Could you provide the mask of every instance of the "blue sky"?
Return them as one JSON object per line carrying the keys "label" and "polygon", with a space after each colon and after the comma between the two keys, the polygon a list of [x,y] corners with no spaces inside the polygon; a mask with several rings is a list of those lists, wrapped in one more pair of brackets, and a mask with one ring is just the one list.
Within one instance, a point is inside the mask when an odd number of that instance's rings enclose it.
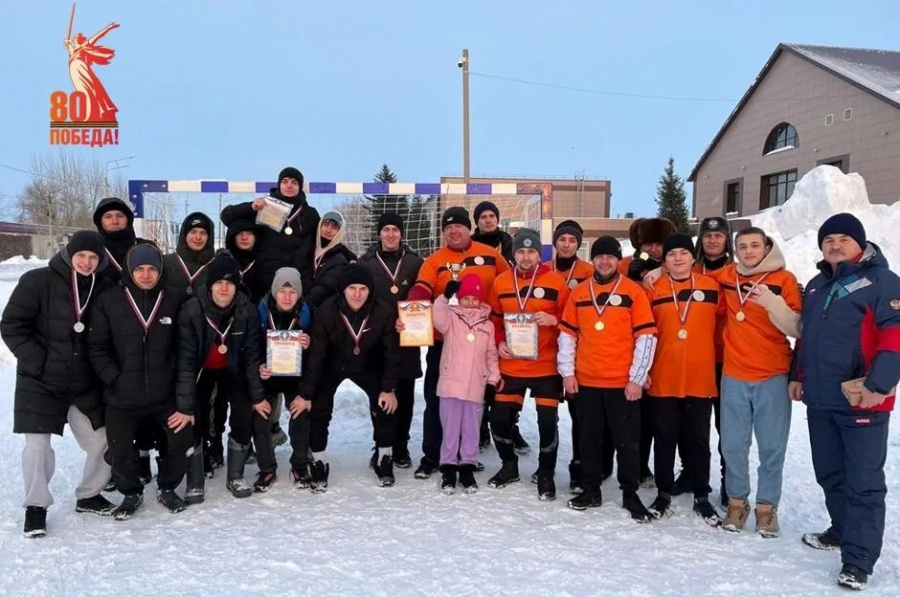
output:
{"label": "blue sky", "polygon": [[[461,74],[456,64],[463,46],[471,52],[471,167],[473,175],[574,175],[575,171],[612,180],[612,213],[653,214],[656,182],[670,153],[685,177],[779,41],[900,50],[896,34],[900,5],[894,0],[715,1],[467,0],[437,2],[406,0],[309,2],[263,0],[236,2],[205,0],[134,2],[80,0],[73,29],[91,35],[112,20],[122,25],[103,40],[117,52],[111,66],[95,68],[119,109],[121,145],[98,149],[64,149],[89,153],[102,162],[135,155],[123,173],[131,178],[265,180],[274,178],[283,165],[296,165],[312,181],[368,181],[385,161],[404,182],[431,182],[462,171]],[[27,169],[34,153],[52,150],[48,143],[48,95],[55,89],[71,90],[63,41],[71,3],[57,0],[3,3],[0,13],[0,48],[5,59],[0,105],[5,139],[0,145],[0,164]],[[502,81],[475,73],[558,85],[631,94],[727,101],[675,101],[584,92]],[[0,167],[0,205],[8,207],[30,178],[24,174]]]}

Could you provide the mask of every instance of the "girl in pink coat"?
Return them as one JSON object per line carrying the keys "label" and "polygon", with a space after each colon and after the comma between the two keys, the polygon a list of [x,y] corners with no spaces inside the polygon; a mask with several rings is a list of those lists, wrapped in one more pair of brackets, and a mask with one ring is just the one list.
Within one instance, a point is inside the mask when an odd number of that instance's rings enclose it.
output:
{"label": "girl in pink coat", "polygon": [[[473,493],[478,490],[474,475],[479,449],[480,429],[484,400],[485,386],[499,384],[500,376],[493,324],[489,321],[490,309],[483,301],[482,283],[476,275],[468,274],[459,282],[449,282],[443,296],[438,298],[433,307],[433,327],[444,337],[437,393],[440,398],[440,416],[443,432],[440,456],[440,469],[442,473],[442,492],[451,493],[456,489],[457,477],[465,493]],[[448,300],[455,291],[459,305],[450,305]]]}

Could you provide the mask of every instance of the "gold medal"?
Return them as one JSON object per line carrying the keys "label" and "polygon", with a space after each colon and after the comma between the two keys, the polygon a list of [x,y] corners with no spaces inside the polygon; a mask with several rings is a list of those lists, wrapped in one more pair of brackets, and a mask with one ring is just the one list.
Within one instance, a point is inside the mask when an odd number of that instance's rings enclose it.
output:
{"label": "gold medal", "polygon": [[223,355],[227,353],[228,349],[226,345],[225,344],[221,344],[218,348],[218,352]]}
{"label": "gold medal", "polygon": [[398,286],[394,285],[393,284],[390,288],[390,292],[393,294],[398,294],[399,290]]}
{"label": "gold medal", "polygon": [[466,340],[469,342],[474,342],[476,337],[475,338],[475,334],[471,332],[469,332],[466,336]]}
{"label": "gold medal", "polygon": [[594,325],[594,329],[598,331],[600,331],[604,330],[605,326],[605,324],[601,321],[597,321]]}
{"label": "gold medal", "polygon": [[746,319],[745,313],[741,310],[736,314],[735,318],[738,322],[742,322]]}
{"label": "gold medal", "polygon": [[678,338],[683,340],[688,338],[688,332],[686,329],[682,328],[677,333]]}

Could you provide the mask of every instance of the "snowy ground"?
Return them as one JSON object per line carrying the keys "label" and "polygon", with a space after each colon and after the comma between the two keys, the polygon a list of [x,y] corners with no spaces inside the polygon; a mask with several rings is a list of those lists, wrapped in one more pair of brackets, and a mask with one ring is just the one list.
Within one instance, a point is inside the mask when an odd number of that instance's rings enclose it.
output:
{"label": "snowy ground", "polygon": [[[598,510],[581,513],[566,509],[568,476],[565,468],[572,452],[567,409],[560,409],[561,443],[557,502],[540,503],[528,478],[536,466],[536,455],[525,456],[520,463],[522,482],[499,491],[486,488],[486,481],[500,465],[494,450],[482,454],[487,470],[477,476],[482,489],[477,495],[441,495],[436,480],[416,481],[411,470],[397,471],[397,486],[380,489],[367,465],[371,432],[365,400],[353,386],[339,389],[329,451],[332,469],[329,492],[318,496],[294,490],[283,478],[269,493],[238,501],[226,493],[221,472],[208,485],[207,502],[174,516],[162,511],[148,487],[145,505],[136,518],[127,522],[74,513],[74,488],[79,480],[82,456],[72,437],[56,438],[57,472],[51,487],[57,501],[48,514],[48,537],[36,541],[22,538],[21,437],[11,434],[14,363],[4,345],[0,345],[0,444],[0,469],[7,472],[0,484],[0,595],[192,595],[196,594],[381,595],[451,594],[464,595],[807,595],[840,594],[833,580],[840,565],[838,554],[813,551],[800,543],[801,533],[827,527],[824,501],[812,473],[804,406],[796,405],[785,467],[780,539],[765,540],[749,532],[738,535],[708,528],[691,514],[689,497],[675,498],[675,515],[647,526],[633,523],[619,506],[620,494],[613,480],[603,486],[606,503]],[[889,489],[886,545],[867,594],[896,596],[900,579],[900,503],[898,483],[900,432],[893,430],[886,468]],[[21,273],[42,263],[15,259],[0,263],[0,310]],[[898,228],[900,213],[891,207],[892,218],[864,219],[875,242]],[[537,432],[533,408],[529,403],[520,423],[525,437],[536,446]],[[412,444],[415,455],[421,438],[421,406],[418,402]],[[812,261],[816,242],[787,250]],[[279,472],[287,477],[289,449],[278,450]],[[640,493],[648,504],[655,491],[646,489]],[[804,281],[811,269],[797,272]]]}

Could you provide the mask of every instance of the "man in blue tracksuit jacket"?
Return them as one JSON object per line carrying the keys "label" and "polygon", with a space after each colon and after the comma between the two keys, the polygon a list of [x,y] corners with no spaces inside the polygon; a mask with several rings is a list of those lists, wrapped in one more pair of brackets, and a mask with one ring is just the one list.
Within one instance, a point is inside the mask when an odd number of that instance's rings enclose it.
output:
{"label": "man in blue tracksuit jacket", "polygon": [[[878,247],[867,241],[862,223],[850,213],[838,213],[824,222],[817,233],[824,259],[818,264],[820,273],[807,284],[801,318],[802,337],[796,350],[789,385],[790,397],[806,403],[812,457],[817,481],[823,489],[831,525],[825,532],[805,534],[802,541],[813,548],[841,551],[843,566],[836,582],[850,589],[863,589],[881,552],[884,531],[886,486],[884,473],[890,413],[894,405],[894,388],[900,377],[900,277],[889,270],[887,261]],[[864,377],[865,381],[850,393],[860,404],[852,407],[840,384]]]}

